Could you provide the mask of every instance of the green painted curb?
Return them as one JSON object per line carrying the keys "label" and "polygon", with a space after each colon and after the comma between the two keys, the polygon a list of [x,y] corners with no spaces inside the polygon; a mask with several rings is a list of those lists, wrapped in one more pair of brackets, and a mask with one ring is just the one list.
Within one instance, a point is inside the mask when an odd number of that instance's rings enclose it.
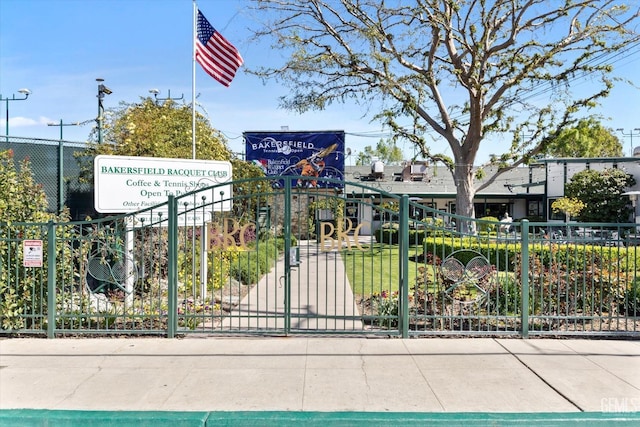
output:
{"label": "green painted curb", "polygon": [[159,411],[92,411],[11,409],[13,410],[0,410],[0,426],[5,427],[41,426],[46,427],[120,427],[127,426],[158,427],[169,426],[173,427],[268,426],[297,426],[302,425],[306,427],[345,426],[438,426],[514,426],[523,427],[554,426],[640,426],[640,412],[610,413],[593,412],[589,413],[426,413],[400,412],[308,412],[262,411],[177,412]]}
{"label": "green painted curb", "polygon": [[242,411],[244,412],[211,412],[207,422],[207,427],[230,426],[238,427],[253,426],[300,426],[311,427],[338,426],[350,427],[391,426],[438,426],[446,427],[455,426],[511,426],[526,427],[555,426],[640,426],[640,413],[429,413],[395,412],[261,412]]}
{"label": "green painted curb", "polygon": [[0,410],[0,427],[40,427],[79,427],[83,426],[90,427],[122,427],[126,426],[155,427],[171,426],[176,427],[205,427],[210,412],[176,412],[154,411],[86,411],[62,410]]}

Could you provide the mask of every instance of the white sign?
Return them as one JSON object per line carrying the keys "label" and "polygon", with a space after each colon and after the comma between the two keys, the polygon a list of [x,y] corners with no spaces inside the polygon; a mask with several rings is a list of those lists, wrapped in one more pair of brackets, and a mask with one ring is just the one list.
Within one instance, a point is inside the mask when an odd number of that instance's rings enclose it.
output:
{"label": "white sign", "polygon": [[[95,158],[94,165],[95,195],[95,210],[102,213],[124,213],[133,212],[166,202],[170,194],[177,197],[196,190],[218,184],[223,184],[232,181],[232,170],[231,163],[227,161],[195,160],[142,157],[100,155]],[[232,186],[228,184],[209,190],[203,190],[178,201],[179,210],[191,209],[196,206],[214,203],[208,210],[227,211],[231,209]],[[167,210],[166,205],[163,210]]]}
{"label": "white sign", "polygon": [[23,240],[23,267],[43,267],[43,240]]}

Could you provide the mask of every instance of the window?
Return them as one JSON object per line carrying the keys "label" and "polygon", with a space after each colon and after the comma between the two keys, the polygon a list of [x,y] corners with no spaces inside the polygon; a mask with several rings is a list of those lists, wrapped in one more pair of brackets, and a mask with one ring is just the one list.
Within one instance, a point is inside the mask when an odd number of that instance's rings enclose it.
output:
{"label": "window", "polygon": [[418,220],[425,218],[434,216],[434,212],[430,210],[425,209],[422,207],[428,208],[435,209],[435,203],[431,202],[426,202],[419,206],[410,206],[410,218]]}
{"label": "window", "polygon": [[542,201],[538,200],[529,200],[527,203],[527,216],[530,217],[542,217],[543,215],[543,206]]}
{"label": "window", "polygon": [[476,217],[480,218],[485,217],[489,217],[502,218],[505,213],[510,213],[510,208],[509,204],[503,203],[474,203],[474,206]]}
{"label": "window", "polygon": [[565,218],[565,214],[561,212],[553,212],[553,210],[551,207],[553,203],[558,199],[556,198],[552,198],[548,199],[548,218],[551,220],[559,220],[563,221],[567,218]]}

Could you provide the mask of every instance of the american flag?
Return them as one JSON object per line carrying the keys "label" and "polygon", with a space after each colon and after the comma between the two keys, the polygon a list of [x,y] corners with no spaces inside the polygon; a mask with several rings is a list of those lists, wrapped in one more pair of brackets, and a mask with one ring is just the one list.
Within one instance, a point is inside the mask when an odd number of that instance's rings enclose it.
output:
{"label": "american flag", "polygon": [[243,60],[237,49],[218,32],[211,25],[201,12],[198,9],[197,26],[197,34],[195,52],[195,59],[209,75],[228,88],[233,79],[238,68],[243,64]]}

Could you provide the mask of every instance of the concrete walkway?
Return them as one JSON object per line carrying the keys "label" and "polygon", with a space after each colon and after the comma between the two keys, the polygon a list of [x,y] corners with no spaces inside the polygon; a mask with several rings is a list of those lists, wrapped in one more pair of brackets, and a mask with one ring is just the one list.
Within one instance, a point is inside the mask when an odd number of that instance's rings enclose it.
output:
{"label": "concrete walkway", "polygon": [[640,341],[478,339],[390,339],[295,337],[291,338],[83,339],[0,339],[0,408],[127,411],[315,411],[532,413],[537,412],[603,412],[630,413],[640,411]]}
{"label": "concrete walkway", "polygon": [[[301,331],[317,330],[328,331],[355,331],[364,329],[362,321],[342,318],[339,316],[355,316],[359,315],[351,287],[339,252],[321,252],[319,245],[312,241],[299,241],[300,264],[292,268],[291,279],[291,329]],[[236,330],[285,329],[285,313],[284,260],[280,260],[269,273],[262,278],[259,282],[222,323],[222,330]]]}

